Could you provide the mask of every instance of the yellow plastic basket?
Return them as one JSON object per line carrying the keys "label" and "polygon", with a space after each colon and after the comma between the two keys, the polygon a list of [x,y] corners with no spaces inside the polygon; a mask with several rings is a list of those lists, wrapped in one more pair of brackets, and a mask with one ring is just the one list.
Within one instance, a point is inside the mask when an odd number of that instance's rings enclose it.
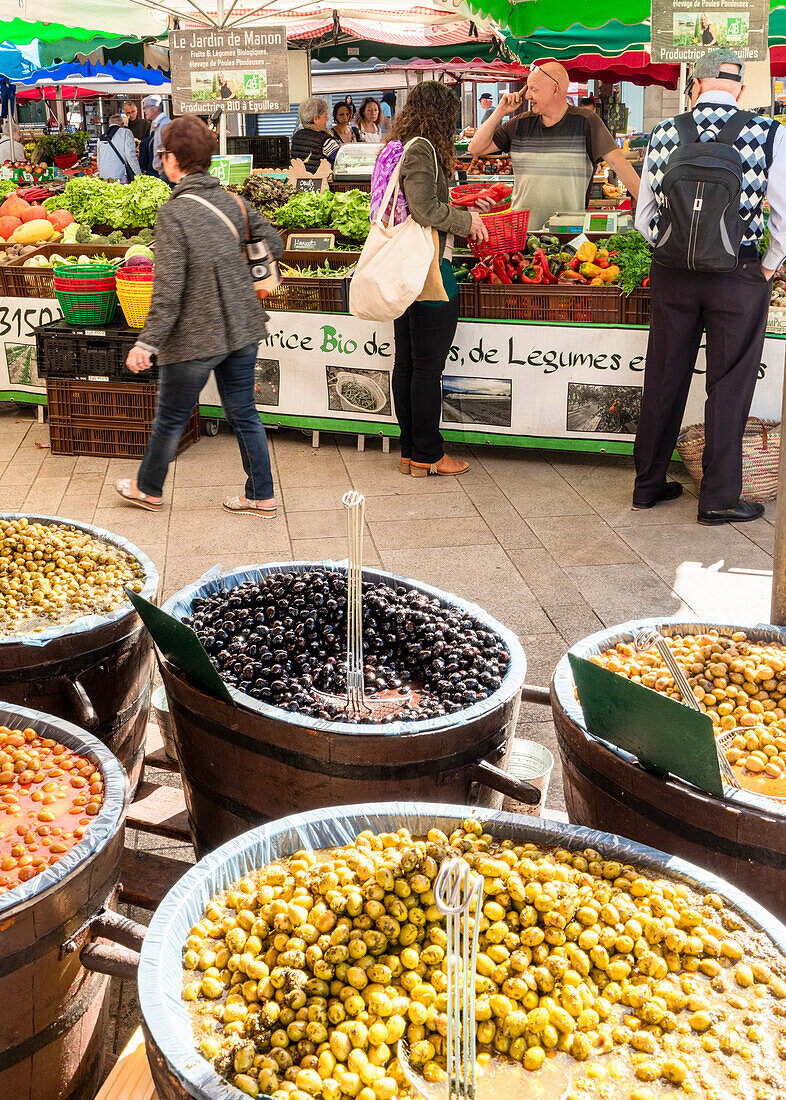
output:
{"label": "yellow plastic basket", "polygon": [[116,293],[128,326],[135,329],[142,329],[149,311],[153,292],[153,280],[135,280],[118,277],[116,284]]}

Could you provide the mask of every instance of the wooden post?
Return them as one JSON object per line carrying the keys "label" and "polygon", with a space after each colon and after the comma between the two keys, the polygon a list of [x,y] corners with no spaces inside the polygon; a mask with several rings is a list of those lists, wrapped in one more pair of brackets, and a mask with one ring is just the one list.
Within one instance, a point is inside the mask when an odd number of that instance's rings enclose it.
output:
{"label": "wooden post", "polygon": [[[782,447],[780,451],[774,551],[771,614],[771,623],[780,626],[786,625],[786,450]],[[782,423],[786,417],[786,383],[783,390]]]}

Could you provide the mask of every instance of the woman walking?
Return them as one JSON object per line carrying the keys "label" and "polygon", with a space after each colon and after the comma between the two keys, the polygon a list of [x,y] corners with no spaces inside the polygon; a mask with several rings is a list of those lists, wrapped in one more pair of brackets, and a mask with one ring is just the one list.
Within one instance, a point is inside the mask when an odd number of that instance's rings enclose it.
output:
{"label": "woman walking", "polygon": [[132,505],[153,511],[161,511],[163,485],[181,436],[210,373],[214,373],[224,412],[236,435],[246,476],[245,495],[224,500],[225,510],[271,517],[277,512],[266,436],[254,404],[254,373],[259,341],[265,337],[267,314],[262,310],[242,247],[245,238],[264,239],[273,257],[284,251],[282,239],[252,207],[225,191],[208,170],[215,147],[215,137],[202,121],[186,116],[169,123],[164,132],[163,168],[174,188],[171,198],[159,211],[156,226],[156,260],[153,299],[145,325],[127,359],[127,365],[134,374],[151,368],[154,354],[161,369],[155,415],[151,434],[136,479],[121,479],[114,487]]}
{"label": "woman walking", "polygon": [[[454,142],[460,102],[445,85],[431,81],[415,85],[402,111],[395,116],[387,142],[392,155],[395,141],[404,146],[410,139],[420,137],[402,156],[400,182],[406,205],[415,223],[437,229],[441,277],[447,301],[415,301],[395,323],[395,353],[392,384],[396,415],[401,431],[400,472],[417,477],[461,474],[469,468],[468,462],[445,455],[439,424],[441,416],[441,378],[460,316],[458,289],[451,264],[444,257],[447,235],[470,236],[480,241],[488,238],[479,213],[449,205],[449,179],[454,175]],[[387,159],[385,150],[379,159]]]}

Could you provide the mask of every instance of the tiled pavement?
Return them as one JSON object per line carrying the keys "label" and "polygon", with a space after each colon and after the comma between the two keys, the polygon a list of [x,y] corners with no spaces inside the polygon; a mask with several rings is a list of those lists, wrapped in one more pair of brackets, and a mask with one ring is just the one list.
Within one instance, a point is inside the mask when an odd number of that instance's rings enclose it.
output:
{"label": "tiled pavement", "polygon": [[[322,435],[319,450],[297,430],[270,433],[279,508],[275,521],[228,515],[219,507],[224,497],[242,492],[243,478],[237,447],[229,430],[201,441],[177,459],[166,487],[164,514],[152,514],[125,506],[113,489],[114,479],[135,473],[135,462],[56,456],[35,445],[48,443],[48,429],[21,412],[0,413],[0,509],[62,516],[99,525],[129,538],[158,564],[166,597],[216,563],[226,567],[273,561],[343,558],[346,550],[342,494],[353,487],[367,496],[365,562],[433,584],[479,603],[519,635],[527,655],[529,683],[546,685],[557,661],[571,643],[604,626],[647,615],[682,613],[741,622],[768,620],[774,529],[774,503],[756,523],[715,528],[697,526],[695,489],[681,465],[672,472],[687,488],[680,500],[645,512],[631,511],[632,462],[626,458],[491,448],[450,448],[471,460],[471,471],[459,478],[415,479],[398,474],[398,453],[384,455],[373,439],[358,453],[353,437]],[[556,749],[551,721],[544,707],[524,705],[518,732]],[[119,1047],[136,1024],[134,993],[127,983],[114,993]],[[185,858],[181,845],[136,833],[136,843]],[[547,804],[563,808],[558,762]],[[156,772],[156,781],[178,781]]]}

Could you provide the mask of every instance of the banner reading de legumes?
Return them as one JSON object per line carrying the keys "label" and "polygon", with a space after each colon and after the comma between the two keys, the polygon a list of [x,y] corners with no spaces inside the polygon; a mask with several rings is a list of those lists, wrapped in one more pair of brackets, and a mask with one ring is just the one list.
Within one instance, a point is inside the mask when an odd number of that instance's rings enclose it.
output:
{"label": "banner reading de legumes", "polygon": [[[531,444],[550,439],[591,441],[601,450],[609,440],[630,446],[639,421],[648,333],[646,329],[560,325],[519,324],[502,321],[460,321],[442,379],[442,428],[471,442]],[[267,338],[259,344],[255,370],[255,401],[265,420],[314,429],[326,429],[394,434],[396,422],[392,390],[394,326],[358,320],[349,316],[270,311]],[[60,316],[56,300],[0,298],[0,398],[39,399],[46,390],[37,370],[35,327]],[[766,420],[780,420],[786,338],[771,335],[765,342],[751,414]],[[684,420],[685,425],[703,422],[705,357],[701,350]],[[212,377],[199,399],[205,416],[220,400]],[[99,341],[102,330],[88,330]],[[102,379],[85,372],[84,378]]]}
{"label": "banner reading de legumes", "polygon": [[651,13],[651,57],[653,63],[671,63],[696,61],[707,52],[721,48],[730,48],[744,61],[760,61],[768,58],[769,0],[652,0]]}
{"label": "banner reading de legumes", "polygon": [[212,114],[217,110],[242,113],[289,112],[289,87],[286,30],[283,26],[264,25],[179,31],[169,33],[172,98],[174,114]]}

